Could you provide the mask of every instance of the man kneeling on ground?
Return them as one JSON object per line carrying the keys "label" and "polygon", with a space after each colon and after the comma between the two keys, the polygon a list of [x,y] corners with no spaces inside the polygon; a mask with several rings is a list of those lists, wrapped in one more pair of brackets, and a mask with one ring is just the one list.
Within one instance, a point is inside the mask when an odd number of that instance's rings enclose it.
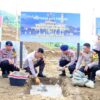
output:
{"label": "man kneeling on ground", "polygon": [[76,65],[76,70],[79,70],[87,75],[88,75],[88,79],[93,81],[94,82],[95,82],[95,78],[96,74],[94,73],[96,73],[96,69],[98,65],[98,57],[96,53],[96,52],[91,51],[90,48],[91,47],[89,43],[85,43],[83,46],[83,50],[80,54],[78,61]]}
{"label": "man kneeling on ground", "polygon": [[[71,50],[69,50],[69,46],[67,45],[62,45],[60,48],[62,52],[62,55],[59,62],[59,66],[64,68],[68,68],[70,73],[70,76],[71,78],[76,65],[76,60],[77,60],[75,52]],[[66,76],[66,73],[64,69],[60,75],[61,76]]]}
{"label": "man kneeling on ground", "polygon": [[[39,78],[37,77],[47,77],[43,75],[43,72],[45,65],[43,57],[44,51],[42,48],[37,49],[39,50],[33,52],[29,54],[28,55],[25,59],[23,66],[23,67],[26,71],[27,72],[31,74],[35,79],[36,83],[39,84],[40,82]],[[37,76],[37,73],[36,67],[38,67],[39,65],[39,72]]]}
{"label": "man kneeling on ground", "polygon": [[12,71],[19,71],[19,67],[18,69],[16,66],[17,57],[15,49],[13,47],[13,43],[11,41],[7,41],[5,45],[5,48],[1,49],[0,52],[0,66],[2,73],[2,77],[7,78],[11,70]]}

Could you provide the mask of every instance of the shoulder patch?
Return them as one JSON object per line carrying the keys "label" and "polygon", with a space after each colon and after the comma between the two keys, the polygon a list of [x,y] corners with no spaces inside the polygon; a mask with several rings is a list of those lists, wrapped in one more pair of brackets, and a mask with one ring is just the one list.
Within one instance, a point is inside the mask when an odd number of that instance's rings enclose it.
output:
{"label": "shoulder patch", "polygon": [[16,51],[13,47],[12,53],[13,51],[13,56],[16,57],[17,56]]}

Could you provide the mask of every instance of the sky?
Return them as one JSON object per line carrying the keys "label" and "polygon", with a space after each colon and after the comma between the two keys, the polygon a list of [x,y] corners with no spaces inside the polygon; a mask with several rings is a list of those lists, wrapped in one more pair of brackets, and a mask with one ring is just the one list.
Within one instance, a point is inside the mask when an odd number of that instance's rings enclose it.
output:
{"label": "sky", "polygon": [[63,12],[67,11],[68,8],[68,11],[73,12],[81,12],[82,9],[87,8],[96,8],[98,10],[99,7],[100,9],[98,2],[100,1],[98,0],[40,0],[42,1],[38,0],[9,0],[9,2],[6,1],[8,0],[0,0],[0,9],[7,10],[12,13],[15,13],[16,9],[17,9],[18,12],[22,10],[22,11],[37,10],[37,11],[39,10],[43,11],[42,10],[48,11],[52,10],[50,11],[63,11]]}
{"label": "sky", "polygon": [[36,11],[51,12],[49,11],[54,12],[67,12],[80,13],[85,9],[93,9],[94,7],[96,16],[100,16],[100,13],[98,13],[100,8],[99,4],[100,0],[9,0],[9,2],[6,0],[0,0],[0,9],[2,10],[6,10],[10,12],[11,13],[16,14],[16,10],[19,15],[21,11],[34,11],[38,12]]}

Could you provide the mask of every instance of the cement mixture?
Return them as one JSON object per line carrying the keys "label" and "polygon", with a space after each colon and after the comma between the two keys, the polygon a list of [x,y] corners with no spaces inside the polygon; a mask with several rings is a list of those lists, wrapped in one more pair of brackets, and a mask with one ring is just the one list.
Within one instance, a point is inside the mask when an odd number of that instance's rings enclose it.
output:
{"label": "cement mixture", "polygon": [[44,84],[37,86],[39,85],[32,85],[32,87],[30,91],[30,94],[33,95],[39,95],[53,98],[61,97],[62,96],[63,97],[62,93],[62,89],[61,89],[60,85],[56,84],[57,85],[42,85]]}

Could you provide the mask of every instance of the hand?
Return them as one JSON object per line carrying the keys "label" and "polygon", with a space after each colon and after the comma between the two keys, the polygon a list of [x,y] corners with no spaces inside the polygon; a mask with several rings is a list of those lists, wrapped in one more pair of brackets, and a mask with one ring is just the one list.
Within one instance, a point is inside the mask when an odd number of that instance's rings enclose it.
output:
{"label": "hand", "polygon": [[77,68],[73,71],[75,72],[80,69],[78,68]]}
{"label": "hand", "polygon": [[35,83],[38,85],[41,83],[39,78],[37,76],[35,79]]}
{"label": "hand", "polygon": [[64,66],[64,68],[68,68],[68,66]]}
{"label": "hand", "polygon": [[10,64],[14,64],[14,62],[10,59],[8,59],[9,63]]}
{"label": "hand", "polygon": [[83,69],[86,71],[88,70],[89,66],[87,66]]}

